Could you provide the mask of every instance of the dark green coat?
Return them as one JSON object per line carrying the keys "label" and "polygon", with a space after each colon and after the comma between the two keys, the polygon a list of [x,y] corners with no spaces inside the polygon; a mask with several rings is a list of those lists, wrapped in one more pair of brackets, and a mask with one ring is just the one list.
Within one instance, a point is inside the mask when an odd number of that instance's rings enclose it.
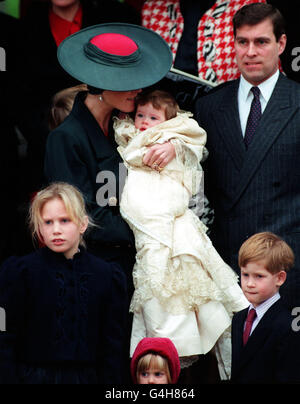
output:
{"label": "dark green coat", "polygon": [[[134,237],[127,224],[122,218],[119,211],[119,201],[120,197],[119,184],[119,174],[121,169],[124,174],[124,167],[115,142],[111,122],[109,136],[105,136],[97,122],[84,103],[85,92],[76,97],[72,111],[62,124],[49,134],[47,141],[45,163],[45,174],[47,182],[64,181],[76,186],[84,195],[90,215],[97,225],[87,236],[88,249],[102,258],[119,262],[127,272],[132,269],[134,261]],[[105,206],[99,206],[95,198],[103,194],[102,190],[108,187],[107,180],[108,176],[110,180],[110,194],[105,193],[106,202],[113,197],[117,199],[117,206],[110,206],[107,202]],[[99,173],[104,176],[100,183],[97,177]]]}

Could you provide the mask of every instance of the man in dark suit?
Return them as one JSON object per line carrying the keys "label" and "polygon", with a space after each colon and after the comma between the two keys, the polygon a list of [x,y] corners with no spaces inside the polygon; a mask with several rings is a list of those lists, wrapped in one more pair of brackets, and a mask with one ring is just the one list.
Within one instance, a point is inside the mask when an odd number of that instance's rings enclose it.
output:
{"label": "man in dark suit", "polygon": [[[206,193],[215,211],[215,218],[211,231],[212,240],[223,259],[239,273],[237,259],[239,247],[248,237],[257,232],[267,230],[275,232],[284,238],[294,250],[296,258],[294,270],[289,276],[282,293],[286,303],[292,307],[299,306],[300,292],[300,188],[299,184],[300,172],[300,85],[286,78],[278,69],[278,60],[285,48],[286,40],[282,15],[270,4],[255,3],[246,6],[239,10],[233,19],[236,55],[241,77],[218,88],[196,102],[196,118],[208,133],[207,147],[210,154],[204,167]],[[247,129],[248,117],[253,112],[259,113],[255,120],[250,119]],[[258,87],[260,95],[253,96],[251,86]],[[249,134],[253,135],[249,142]]]}
{"label": "man in dark suit", "polygon": [[239,257],[239,262],[241,269],[241,281],[243,291],[250,303],[249,307],[235,314],[232,323],[232,367],[231,382],[236,383],[300,383],[300,377],[299,368],[300,364],[299,343],[299,333],[294,325],[294,320],[290,312],[280,298],[279,290],[286,280],[286,271],[289,270],[294,260],[294,254],[288,245],[278,236],[269,232],[262,232],[252,236],[241,246]]}

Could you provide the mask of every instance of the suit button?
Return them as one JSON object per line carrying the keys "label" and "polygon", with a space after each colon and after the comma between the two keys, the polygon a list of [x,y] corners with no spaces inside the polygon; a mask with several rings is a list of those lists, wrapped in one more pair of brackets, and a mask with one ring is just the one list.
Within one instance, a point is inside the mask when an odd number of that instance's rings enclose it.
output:
{"label": "suit button", "polygon": [[117,202],[118,202],[117,198],[114,196],[112,197],[110,197],[108,201],[109,206],[117,206]]}

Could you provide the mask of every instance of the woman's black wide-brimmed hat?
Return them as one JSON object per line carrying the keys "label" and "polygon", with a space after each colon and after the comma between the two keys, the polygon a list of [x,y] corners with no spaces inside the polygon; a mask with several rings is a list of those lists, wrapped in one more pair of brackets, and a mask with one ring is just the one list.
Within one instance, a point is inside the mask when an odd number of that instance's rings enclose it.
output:
{"label": "woman's black wide-brimmed hat", "polygon": [[167,74],[172,64],[172,54],[167,43],[155,32],[138,25],[119,23],[110,23],[87,27],[68,37],[61,43],[58,49],[58,59],[60,64],[71,76],[88,85],[105,90],[120,91],[129,91],[147,87],[157,82]]}

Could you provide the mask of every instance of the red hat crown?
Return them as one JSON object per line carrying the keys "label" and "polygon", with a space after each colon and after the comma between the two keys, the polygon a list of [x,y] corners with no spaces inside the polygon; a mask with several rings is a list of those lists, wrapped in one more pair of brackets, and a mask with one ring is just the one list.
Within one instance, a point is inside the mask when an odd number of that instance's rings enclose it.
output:
{"label": "red hat crown", "polygon": [[113,55],[124,56],[128,56],[132,54],[137,51],[138,47],[136,43],[130,38],[124,35],[116,33],[106,33],[95,36],[89,41],[102,51]]}

